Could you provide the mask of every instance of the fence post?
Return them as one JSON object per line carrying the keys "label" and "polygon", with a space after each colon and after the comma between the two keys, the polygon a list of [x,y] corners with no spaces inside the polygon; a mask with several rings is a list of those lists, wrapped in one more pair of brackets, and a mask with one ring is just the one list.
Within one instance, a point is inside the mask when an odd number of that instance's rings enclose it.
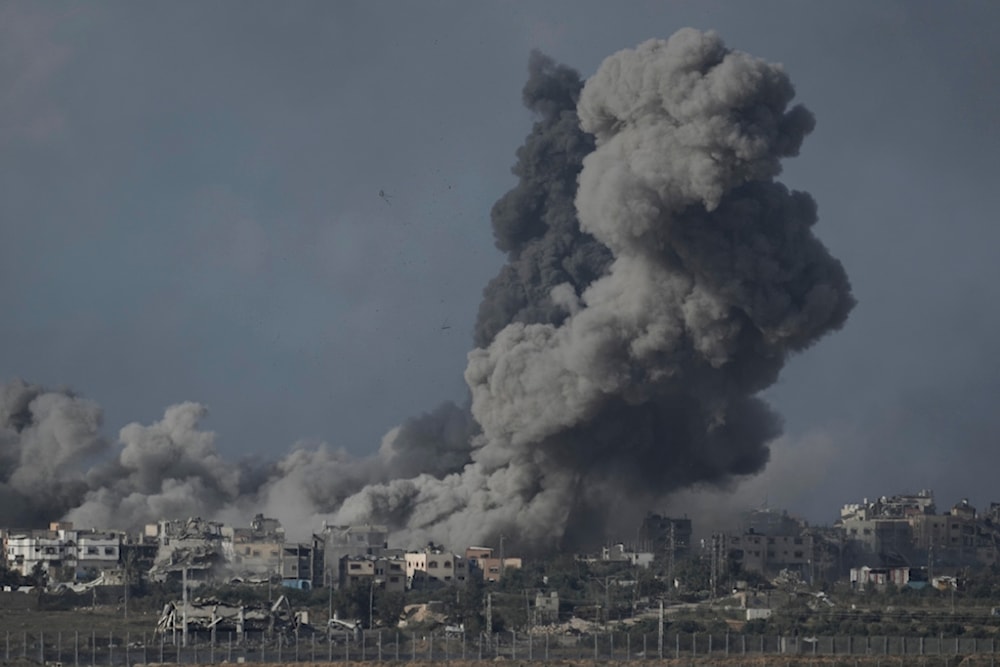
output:
{"label": "fence post", "polygon": [[697,638],[697,633],[695,632],[691,634],[692,644],[692,657],[697,656],[697,648],[696,644]]}
{"label": "fence post", "polygon": [[92,664],[91,662],[92,667],[96,667],[96,629],[92,633]]}
{"label": "fence post", "polygon": [[594,638],[594,660],[596,661],[598,658],[598,636],[596,632],[595,631]]}
{"label": "fence post", "polygon": [[39,661],[41,665],[45,665],[44,654],[44,631],[40,631],[39,654]]}
{"label": "fence post", "polygon": [[679,659],[680,645],[679,633],[675,633],[675,660]]}

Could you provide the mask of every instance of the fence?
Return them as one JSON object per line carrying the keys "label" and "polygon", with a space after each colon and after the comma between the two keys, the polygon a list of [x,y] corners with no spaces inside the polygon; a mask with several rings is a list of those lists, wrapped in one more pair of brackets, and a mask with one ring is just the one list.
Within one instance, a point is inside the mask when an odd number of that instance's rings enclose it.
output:
{"label": "fence", "polygon": [[475,636],[430,634],[410,637],[392,630],[370,631],[361,638],[345,635],[249,633],[241,640],[232,633],[214,635],[189,634],[186,647],[180,633],[173,635],[88,634],[55,632],[43,634],[5,632],[4,657],[6,662],[20,658],[42,663],[79,667],[119,666],[153,662],[184,664],[304,662],[386,662],[508,659],[514,661],[578,660],[644,662],[690,659],[783,656],[865,658],[868,663],[879,656],[893,657],[901,664],[915,664],[932,658],[977,655],[988,660],[977,664],[996,664],[1000,642],[993,638],[949,637],[889,637],[847,636],[817,637],[682,633],[637,636],[624,633],[565,635],[528,635],[514,632]]}

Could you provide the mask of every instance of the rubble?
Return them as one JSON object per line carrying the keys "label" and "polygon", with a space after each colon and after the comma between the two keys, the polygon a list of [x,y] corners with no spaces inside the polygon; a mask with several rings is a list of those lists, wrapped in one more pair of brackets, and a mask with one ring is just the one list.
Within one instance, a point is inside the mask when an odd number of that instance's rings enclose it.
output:
{"label": "rubble", "polygon": [[213,598],[189,601],[185,610],[184,602],[170,602],[166,604],[157,625],[156,632],[160,634],[183,632],[185,621],[189,632],[209,633],[232,632],[239,638],[243,638],[246,632],[295,633],[301,626],[299,615],[294,614],[286,597],[282,595],[272,604],[267,603],[247,604],[229,604]]}

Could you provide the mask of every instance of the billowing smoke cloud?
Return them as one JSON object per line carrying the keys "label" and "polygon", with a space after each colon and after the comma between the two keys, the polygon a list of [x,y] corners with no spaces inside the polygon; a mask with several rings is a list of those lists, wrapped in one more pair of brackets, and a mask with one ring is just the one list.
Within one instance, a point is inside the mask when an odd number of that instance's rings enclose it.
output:
{"label": "billowing smoke cloud", "polygon": [[474,341],[477,347],[486,347],[502,328],[513,322],[561,324],[568,312],[565,303],[552,296],[553,289],[568,287],[579,293],[597,277],[604,274],[611,259],[609,250],[588,234],[581,232],[574,203],[578,177],[584,157],[594,149],[593,137],[580,128],[576,107],[583,83],[576,72],[534,51],[529,62],[529,79],[523,90],[523,103],[540,117],[523,146],[517,152],[518,160],[512,171],[519,179],[518,184],[496,202],[490,214],[497,248],[507,253],[508,261],[485,289],[476,324]]}
{"label": "billowing smoke cloud", "polygon": [[[0,494],[20,501],[32,497],[32,479],[53,473],[71,481],[67,492],[24,516],[44,516],[59,510],[83,524],[113,526],[188,514],[236,519],[261,510],[293,526],[327,517],[336,522],[377,521],[391,525],[396,543],[413,544],[430,539],[457,547],[505,535],[529,549],[575,546],[603,538],[609,513],[648,508],[678,490],[706,484],[721,486],[762,469],[769,457],[768,443],[780,433],[780,420],[756,394],[775,381],[787,357],[843,324],[854,303],[845,271],[811,232],[818,215],[812,198],[776,183],[781,159],[795,155],[814,122],[809,111],[791,104],[795,92],[782,68],[728,49],[714,33],[683,30],[667,41],[651,41],[611,56],[584,86],[575,72],[533,53],[523,101],[539,117],[513,168],[520,181],[493,208],[494,238],[509,261],[485,290],[465,375],[472,396],[469,409],[447,404],[388,433],[375,457],[358,460],[326,445],[299,445],[280,462],[234,467],[218,458],[213,435],[198,427],[205,408],[193,403],[174,406],[153,426],[128,425],[120,434],[122,449],[114,460],[80,476],[73,466],[108,446],[96,435],[100,412],[91,404],[59,393],[46,410],[43,392],[19,385],[5,393],[0,458]],[[60,453],[40,468],[22,454],[33,447]],[[82,444],[65,447],[54,433],[68,420]]]}
{"label": "billowing smoke cloud", "polygon": [[19,380],[0,386],[0,525],[35,525],[59,516],[61,512],[79,502],[87,488],[80,469],[109,446],[100,434],[101,410],[95,403],[78,397],[67,391],[49,391]]}
{"label": "billowing smoke cloud", "polygon": [[[546,308],[561,308],[560,318],[520,307],[490,341],[471,352],[465,376],[473,396],[472,412],[482,429],[470,467],[444,480],[415,479],[367,489],[345,503],[341,517],[402,517],[410,530],[468,542],[505,530],[528,544],[587,542],[604,534],[606,514],[630,502],[642,503],[694,484],[720,483],[761,470],[768,458],[767,443],[780,433],[779,420],[755,394],[775,381],[788,354],[804,348],[844,322],[854,303],[845,271],[811,233],[817,210],[811,198],[774,182],[782,158],[795,155],[814,120],[802,106],[788,107],[795,93],[782,68],[725,48],[718,35],[685,29],[667,41],[651,41],[609,57],[583,89],[577,106],[581,128],[594,136],[596,149],[584,157],[574,200],[581,230],[609,250],[614,259],[591,266],[593,280],[547,283]],[[522,183],[493,211],[498,243],[513,260],[500,276],[531,274],[515,240],[528,239],[527,249],[544,246],[547,220],[560,220],[566,237],[574,235],[576,222],[564,212],[559,189],[534,175],[555,173],[557,186],[576,169],[576,152],[542,154],[556,163],[536,165],[534,143],[551,126],[558,97],[545,104],[542,120],[518,157]],[[563,69],[546,64],[534,70],[565,86],[574,81]],[[519,225],[508,221],[510,210],[525,217]],[[559,123],[572,117],[560,111]]]}

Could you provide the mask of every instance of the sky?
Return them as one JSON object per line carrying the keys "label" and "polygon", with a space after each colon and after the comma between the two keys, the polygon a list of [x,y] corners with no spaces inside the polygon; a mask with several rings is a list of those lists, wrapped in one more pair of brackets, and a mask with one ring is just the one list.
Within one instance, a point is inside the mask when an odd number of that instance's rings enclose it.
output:
{"label": "sky", "polygon": [[[729,47],[782,64],[817,124],[796,158],[784,161],[783,183],[810,192],[820,206],[816,233],[848,272],[857,304],[844,327],[796,356],[764,395],[786,424],[765,472],[715,500],[786,507],[816,522],[832,522],[840,505],[882,495],[933,488],[943,508],[966,496],[980,508],[1000,499],[997,485],[1000,377],[994,342],[1000,338],[996,157],[1000,152],[1000,43],[994,38],[1000,7],[991,2],[516,2],[476,2],[3,3],[0,18],[0,377],[71,389],[99,403],[109,438],[130,422],[153,423],[170,405],[193,400],[207,406],[218,449],[228,458],[278,459],[298,442],[324,442],[360,457],[375,451],[389,429],[448,400],[469,400],[463,376],[482,290],[505,259],[493,244],[489,209],[516,181],[509,168],[534,119],[521,100],[530,51],[538,49],[589,78],[609,55],[687,26],[718,31]],[[694,493],[667,508],[678,513],[699,500]]]}

